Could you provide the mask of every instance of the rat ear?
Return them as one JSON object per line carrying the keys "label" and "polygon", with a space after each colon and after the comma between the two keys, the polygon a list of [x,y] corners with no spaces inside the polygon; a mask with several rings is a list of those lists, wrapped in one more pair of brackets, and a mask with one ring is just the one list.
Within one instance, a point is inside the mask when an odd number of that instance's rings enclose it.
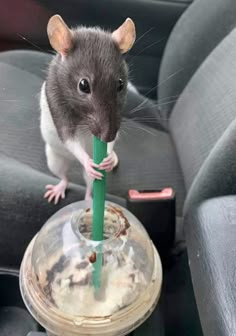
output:
{"label": "rat ear", "polygon": [[50,18],[50,19],[47,26],[47,32],[49,40],[51,45],[54,49],[55,50],[63,56],[66,56],[71,49],[73,44],[72,33],[71,31],[63,20],[60,15],[55,15]]}
{"label": "rat ear", "polygon": [[121,53],[125,53],[130,50],[133,45],[135,41],[136,35],[134,22],[129,18],[127,18],[125,22],[116,30],[112,33],[112,37],[114,40],[118,45],[121,52]]}

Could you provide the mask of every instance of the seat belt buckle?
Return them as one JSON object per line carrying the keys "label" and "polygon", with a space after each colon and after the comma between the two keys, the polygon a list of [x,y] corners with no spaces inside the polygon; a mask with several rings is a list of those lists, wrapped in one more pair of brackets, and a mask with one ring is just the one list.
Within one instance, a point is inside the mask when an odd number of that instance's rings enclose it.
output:
{"label": "seat belt buckle", "polygon": [[165,189],[153,190],[149,190],[151,191],[145,190],[139,191],[132,189],[129,190],[129,198],[132,200],[138,200],[142,201],[149,200],[162,200],[167,199],[172,197],[174,193],[172,188],[163,188]]}
{"label": "seat belt buckle", "polygon": [[164,259],[169,256],[170,251],[174,244],[175,237],[176,215],[176,198],[175,191],[170,187],[165,187],[167,188],[152,190],[138,190],[132,189],[128,190],[127,201],[127,209],[139,219],[146,229],[155,246],[156,246],[161,257]]}

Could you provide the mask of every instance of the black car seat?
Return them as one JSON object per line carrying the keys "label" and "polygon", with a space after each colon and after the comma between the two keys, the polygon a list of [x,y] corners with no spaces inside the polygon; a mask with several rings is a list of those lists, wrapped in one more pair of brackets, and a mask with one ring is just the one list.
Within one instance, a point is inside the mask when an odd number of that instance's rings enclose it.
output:
{"label": "black car seat", "polygon": [[[220,194],[234,193],[236,186],[235,171],[235,157],[232,144],[228,147],[228,138],[232,139],[234,134],[230,126],[236,115],[235,105],[236,99],[235,89],[236,81],[236,35],[234,31],[218,46],[214,49],[218,42],[231,31],[236,21],[236,4],[234,0],[196,0],[179,21],[171,36],[164,55],[159,80],[159,98],[181,95],[172,110],[162,110],[154,109],[152,104],[139,95],[130,91],[126,112],[127,129],[117,144],[117,150],[120,160],[120,165],[108,178],[108,198],[124,205],[128,188],[158,188],[170,186],[177,191],[177,218],[182,219],[184,203],[187,207],[202,199]],[[45,76],[45,70],[52,55],[31,51],[12,51],[0,53],[0,88],[1,92],[0,107],[0,210],[2,242],[8,242],[0,245],[0,258],[2,263],[6,262],[8,266],[19,264],[24,250],[30,239],[52,213],[69,203],[83,199],[84,195],[84,183],[79,165],[75,165],[71,171],[70,179],[71,183],[67,196],[58,206],[49,205],[43,198],[45,184],[55,183],[56,179],[50,173],[46,165],[43,142],[39,130],[39,112],[38,95]],[[144,109],[131,116],[129,109],[143,100]],[[219,153],[219,146],[226,150]],[[226,17],[221,21],[223,12]],[[167,118],[169,123],[163,123]]]}

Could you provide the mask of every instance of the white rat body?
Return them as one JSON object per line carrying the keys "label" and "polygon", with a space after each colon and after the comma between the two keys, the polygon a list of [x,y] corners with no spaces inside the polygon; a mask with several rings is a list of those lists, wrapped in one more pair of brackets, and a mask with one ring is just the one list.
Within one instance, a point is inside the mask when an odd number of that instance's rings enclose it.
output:
{"label": "white rat body", "polygon": [[[106,32],[98,28],[78,28],[74,30],[69,29],[60,16],[56,15],[49,20],[47,28],[48,35],[51,45],[57,52],[49,66],[47,78],[42,87],[40,99],[41,117],[40,125],[42,137],[45,143],[45,149],[48,166],[52,173],[62,180],[56,185],[46,185],[47,190],[44,197],[57,204],[60,198],[64,198],[66,188],[68,184],[67,172],[72,162],[76,160],[80,162],[84,168],[84,176],[87,187],[85,198],[90,200],[92,191],[92,183],[94,179],[102,179],[103,174],[95,168],[109,172],[118,165],[118,159],[113,149],[120,125],[121,113],[125,100],[127,89],[127,66],[122,54],[128,51],[133,45],[135,38],[135,28],[132,20],[128,19],[116,30],[112,33]],[[108,143],[108,151],[107,156],[99,165],[94,163],[92,159],[93,147],[93,135]]]}
{"label": "white rat body", "polygon": [[[60,183],[55,186],[51,185],[45,187],[49,190],[45,193],[45,197],[48,198],[49,202],[53,199],[55,200],[55,204],[57,204],[60,198],[65,198],[65,192],[68,182],[67,173],[73,161],[79,160],[82,165],[84,165],[83,156],[84,151],[90,157],[92,157],[92,135],[82,133],[77,135],[76,140],[72,141],[68,141],[65,145],[59,137],[49,108],[45,91],[45,81],[41,87],[40,102],[41,115],[40,124],[40,128],[42,137],[45,143],[45,150],[48,167],[52,173],[61,179]],[[118,165],[118,158],[113,149],[115,141],[108,143],[108,158],[112,159],[107,161],[110,166],[105,170],[110,171]],[[84,176],[87,186],[85,198],[90,200],[91,196],[93,177],[84,170]],[[73,148],[77,148],[77,153],[81,152],[81,157],[76,154],[73,150]]]}

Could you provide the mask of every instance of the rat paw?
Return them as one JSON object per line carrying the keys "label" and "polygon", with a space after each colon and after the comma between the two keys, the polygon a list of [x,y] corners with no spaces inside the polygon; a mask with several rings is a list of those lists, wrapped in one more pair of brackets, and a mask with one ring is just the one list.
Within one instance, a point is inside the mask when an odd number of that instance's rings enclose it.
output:
{"label": "rat paw", "polygon": [[55,205],[59,202],[60,198],[63,199],[65,198],[65,192],[67,185],[67,180],[61,180],[58,184],[54,186],[55,185],[47,185],[46,188],[47,190],[44,196],[44,198],[47,198],[49,203],[53,200]]}
{"label": "rat paw", "polygon": [[103,177],[102,173],[98,172],[95,168],[99,168],[100,167],[91,160],[93,159],[88,158],[86,161],[85,166],[84,166],[86,174],[93,179],[97,179],[101,180]]}
{"label": "rat paw", "polygon": [[104,170],[107,172],[109,172],[113,170],[118,164],[118,158],[115,152],[114,151],[106,157],[99,166],[99,169]]}

